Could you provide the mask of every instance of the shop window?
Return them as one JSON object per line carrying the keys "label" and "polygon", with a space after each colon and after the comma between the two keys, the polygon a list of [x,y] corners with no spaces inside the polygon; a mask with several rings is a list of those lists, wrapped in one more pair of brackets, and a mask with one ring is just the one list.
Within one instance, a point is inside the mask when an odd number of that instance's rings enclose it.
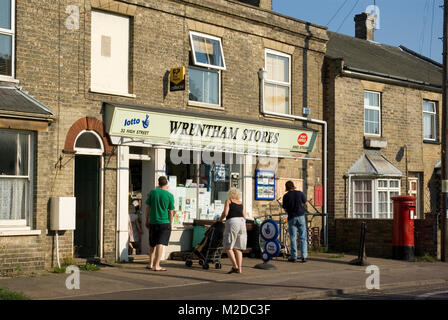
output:
{"label": "shop window", "polygon": [[438,117],[437,116],[437,112],[436,103],[432,101],[424,100],[423,103],[423,130],[424,140],[433,141],[437,141],[438,136],[437,135],[437,121]]}
{"label": "shop window", "polygon": [[125,95],[129,94],[129,63],[130,51],[130,17],[123,16],[115,14],[96,11],[92,11],[91,30],[91,91],[110,94]]}
{"label": "shop window", "polygon": [[353,194],[353,200],[352,204],[353,216],[355,218],[371,218],[386,219],[393,218],[393,202],[391,198],[400,194],[400,180],[392,179],[367,179],[365,180],[355,179],[352,186]]}
{"label": "shop window", "polygon": [[15,46],[15,0],[1,0],[0,3],[0,79],[5,78],[9,78],[14,77]]}
{"label": "shop window", "polygon": [[189,68],[189,102],[191,105],[221,107],[221,71],[226,69],[224,56],[222,46],[221,39],[208,35],[195,32],[190,32],[190,40],[192,52],[192,64]]}
{"label": "shop window", "polygon": [[266,74],[263,81],[264,91],[264,112],[266,112],[283,115],[284,114],[291,114],[291,110],[290,106],[291,102],[291,56],[283,53],[267,49],[265,50],[265,66]]}
{"label": "shop window", "polygon": [[32,166],[34,156],[33,149],[33,133],[22,131],[0,129],[0,154],[3,154],[0,158],[0,225],[25,225],[29,223],[32,210],[32,200],[31,202],[33,179],[34,181]]}
{"label": "shop window", "polygon": [[[235,187],[242,190],[242,178],[244,157],[242,155],[222,154],[220,160],[209,163],[202,161],[193,161],[202,153],[198,152],[175,150],[167,150],[167,176],[169,179],[169,191],[173,193],[175,200],[175,224],[190,223],[195,219],[213,220],[222,214],[225,202],[227,198],[227,194],[231,187]],[[173,158],[181,154],[185,161],[179,162]],[[212,154],[215,160],[218,158]]]}
{"label": "shop window", "polygon": [[381,102],[381,97],[379,92],[364,91],[364,134],[369,135],[374,135],[381,136],[381,112],[380,108]]}

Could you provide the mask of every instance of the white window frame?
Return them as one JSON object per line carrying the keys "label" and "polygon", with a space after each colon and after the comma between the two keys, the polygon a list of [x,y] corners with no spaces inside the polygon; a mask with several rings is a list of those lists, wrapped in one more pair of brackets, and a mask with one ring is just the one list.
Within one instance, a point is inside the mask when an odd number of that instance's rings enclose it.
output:
{"label": "white window frame", "polygon": [[0,75],[0,80],[13,80],[15,77],[15,0],[11,0],[11,29],[8,29],[0,28],[0,34],[11,36],[11,45],[12,57],[11,70],[11,74],[10,76]]}
{"label": "white window frame", "polygon": [[[364,90],[363,93],[364,108],[363,127],[364,135],[369,136],[376,136],[380,137],[382,132],[382,128],[381,109],[382,101],[381,92],[372,91],[368,90]],[[366,110],[369,110],[378,111],[379,117],[378,116],[379,122],[379,132],[378,134],[372,133],[367,133],[366,131],[365,118]],[[364,97],[365,92],[377,94],[379,98],[378,100],[379,104],[378,106],[374,106],[366,105]]]}
{"label": "white window frame", "polygon": [[[362,178],[360,177],[351,179],[350,190],[349,189],[351,199],[350,202],[350,212],[349,216],[355,219],[393,219],[393,211],[390,207],[390,202],[388,202],[387,207],[387,218],[379,218],[379,192],[387,192],[387,197],[390,201],[390,192],[398,192],[399,196],[401,193],[401,180],[398,178]],[[371,190],[372,208],[372,216],[369,218],[360,218],[356,217],[354,209],[355,207],[355,181],[370,181],[372,184]],[[387,181],[387,187],[379,187],[379,181]],[[398,182],[398,187],[390,187],[391,180]]]}
{"label": "white window frame", "polygon": [[34,135],[32,131],[0,129],[0,134],[2,130],[6,131],[10,131],[20,133],[26,133],[28,138],[28,151],[27,175],[0,175],[0,179],[17,179],[28,180],[29,184],[28,195],[28,200],[26,204],[25,215],[25,219],[10,220],[8,219],[0,219],[0,226],[12,227],[20,227],[21,229],[25,229],[30,230],[31,228],[33,209],[34,185],[33,180],[34,170],[33,161],[30,159],[35,157],[34,152],[34,142],[32,138]]}
{"label": "white window frame", "polygon": [[[190,31],[190,43],[193,57],[194,65],[199,66],[206,68],[216,69],[221,70],[226,70],[226,66],[224,53],[221,38],[202,33],[193,31]],[[223,67],[215,65],[204,63],[198,62],[196,59],[196,51],[194,46],[193,37],[194,36],[202,37],[204,38],[217,41],[219,42],[220,49],[221,55],[223,62]]]}
{"label": "white window frame", "polygon": [[[221,98],[221,70],[212,70],[217,72],[218,74],[218,104],[215,104],[197,101],[191,100],[189,98],[188,104],[194,106],[204,107],[218,109],[222,109]],[[206,68],[194,66],[189,66],[189,70],[191,68],[198,70],[210,71],[210,68]]]}
{"label": "white window frame", "polygon": [[[428,100],[424,99],[422,104],[422,108],[423,116],[422,114],[423,122],[422,120],[423,133],[423,140],[430,141],[437,141],[438,137],[437,122],[437,106],[435,101]],[[426,138],[424,135],[425,134],[424,117],[425,114],[428,114],[432,116],[433,118],[433,132],[434,138]],[[433,107],[434,112],[425,111],[423,107],[423,105],[425,102],[430,103],[432,104],[434,108]]]}
{"label": "white window frame", "polygon": [[[288,116],[292,115],[291,96],[291,85],[292,81],[291,76],[291,55],[281,52],[270,49],[265,49],[265,65],[264,69],[267,70],[267,55],[270,54],[284,57],[288,58],[288,76],[289,82],[285,82],[273,80],[267,78],[267,71],[265,77],[263,77],[263,113],[268,114],[279,116]],[[283,87],[288,87],[288,99],[289,97],[288,106],[288,113],[281,113],[270,111],[265,109],[266,104],[265,103],[265,83],[271,84],[285,86]]]}
{"label": "white window frame", "polygon": [[95,155],[102,156],[104,153],[104,148],[102,139],[99,135],[99,134],[92,130],[82,130],[75,139],[74,146],[76,146],[77,140],[86,132],[94,134],[98,140],[100,145],[100,148],[84,148],[74,147],[76,154],[85,155]]}

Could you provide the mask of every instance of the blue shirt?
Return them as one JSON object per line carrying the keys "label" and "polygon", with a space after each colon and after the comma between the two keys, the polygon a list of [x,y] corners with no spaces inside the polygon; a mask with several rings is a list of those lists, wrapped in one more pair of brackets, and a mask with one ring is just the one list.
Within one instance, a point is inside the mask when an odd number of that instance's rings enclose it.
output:
{"label": "blue shirt", "polygon": [[282,206],[286,211],[288,215],[288,220],[290,220],[295,217],[298,216],[302,216],[304,215],[304,211],[303,204],[305,204],[307,200],[306,199],[305,195],[300,191],[294,190],[292,190],[288,192],[283,196],[283,202]]}

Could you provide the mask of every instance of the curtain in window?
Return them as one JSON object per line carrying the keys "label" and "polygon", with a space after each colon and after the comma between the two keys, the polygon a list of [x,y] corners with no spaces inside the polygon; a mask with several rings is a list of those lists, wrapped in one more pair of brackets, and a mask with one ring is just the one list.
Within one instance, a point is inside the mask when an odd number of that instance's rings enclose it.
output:
{"label": "curtain in window", "polygon": [[28,199],[27,197],[28,191],[28,179],[2,178],[0,180],[0,220],[24,220],[27,207],[27,203]]}
{"label": "curtain in window", "polygon": [[219,105],[219,74],[217,71],[213,71],[205,69],[189,68],[189,100],[211,104]]}
{"label": "curtain in window", "polygon": [[276,55],[267,53],[267,58],[267,79],[269,80],[289,83],[289,59],[286,57]]}
{"label": "curtain in window", "polygon": [[265,110],[272,112],[284,114],[289,114],[289,88],[284,86],[267,83],[265,85]]}
{"label": "curtain in window", "polygon": [[424,113],[423,116],[424,138],[429,139],[435,139],[434,132],[435,132],[434,127],[434,114],[432,114]]}

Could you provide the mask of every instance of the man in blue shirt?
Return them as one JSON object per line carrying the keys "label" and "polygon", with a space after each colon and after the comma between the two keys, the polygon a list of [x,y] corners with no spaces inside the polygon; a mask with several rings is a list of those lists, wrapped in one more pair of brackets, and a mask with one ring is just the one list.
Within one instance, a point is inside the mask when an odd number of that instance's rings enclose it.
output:
{"label": "man in blue shirt", "polygon": [[297,230],[299,231],[300,247],[302,255],[301,260],[302,263],[306,262],[307,256],[307,242],[306,219],[303,205],[307,202],[305,195],[300,191],[295,190],[294,182],[288,180],[285,185],[287,192],[283,197],[282,207],[284,208],[288,215],[288,229],[290,237],[291,247],[291,255],[288,262],[297,262]]}

